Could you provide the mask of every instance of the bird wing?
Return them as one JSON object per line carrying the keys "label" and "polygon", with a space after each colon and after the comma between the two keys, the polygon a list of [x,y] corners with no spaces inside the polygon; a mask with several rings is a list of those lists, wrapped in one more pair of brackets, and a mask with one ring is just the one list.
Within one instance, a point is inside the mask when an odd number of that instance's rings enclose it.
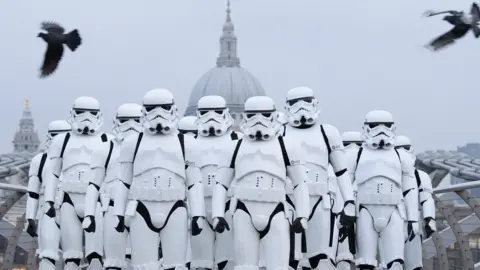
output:
{"label": "bird wing", "polygon": [[461,13],[462,13],[462,12],[451,10],[443,11],[439,12],[435,12],[431,10],[427,10],[423,15],[427,17],[430,17],[442,14],[448,13],[453,15],[457,15]]}
{"label": "bird wing", "polygon": [[49,21],[44,21],[46,22],[42,22],[41,27],[41,29],[51,33],[55,33],[62,34],[66,31],[65,30],[62,26],[61,27],[58,23]]}
{"label": "bird wing", "polygon": [[43,64],[39,71],[41,71],[40,76],[42,78],[46,77],[54,73],[57,68],[59,63],[62,58],[64,49],[62,44],[49,44],[45,53]]}
{"label": "bird wing", "polygon": [[454,43],[456,39],[458,39],[462,37],[467,33],[470,28],[470,26],[466,25],[458,25],[449,31],[431,41],[428,46],[435,51],[442,49]]}
{"label": "bird wing", "polygon": [[471,11],[470,12],[473,18],[472,19],[473,22],[476,23],[480,20],[480,9],[477,3],[473,3],[471,7]]}

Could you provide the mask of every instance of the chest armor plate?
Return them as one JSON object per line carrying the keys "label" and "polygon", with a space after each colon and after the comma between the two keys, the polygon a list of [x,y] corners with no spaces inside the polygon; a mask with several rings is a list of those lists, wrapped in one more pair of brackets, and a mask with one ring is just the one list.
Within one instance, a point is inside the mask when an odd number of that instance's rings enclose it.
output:
{"label": "chest armor plate", "polygon": [[226,144],[231,141],[230,136],[226,135],[219,137],[204,137],[200,136],[196,139],[198,143],[198,148],[201,154],[201,158],[197,162],[199,168],[203,168],[203,167],[215,165],[216,166],[219,164],[220,160],[224,155]]}
{"label": "chest armor plate", "polygon": [[185,179],[185,163],[180,143],[178,137],[175,135],[151,135],[145,134],[143,137],[138,150],[134,164],[133,172],[135,177],[154,169],[162,169],[170,171]]}
{"label": "chest armor plate", "polygon": [[364,148],[361,154],[360,158],[355,174],[355,181],[358,186],[367,181],[373,178],[379,177],[383,177],[388,179],[392,181],[401,188],[402,178],[402,169],[399,157],[394,149],[386,150],[371,150],[367,148]]}
{"label": "chest armor plate", "polygon": [[302,129],[294,128],[290,127],[286,132],[286,136],[300,143],[301,151],[303,160],[307,163],[307,166],[309,170],[309,178],[311,181],[315,179],[311,178],[318,173],[322,179],[326,180],[327,176],[329,162],[329,158],[326,143],[323,138],[320,127],[316,125],[314,127],[306,129]]}
{"label": "chest armor plate", "polygon": [[64,179],[70,181],[72,177],[76,178],[83,182],[84,178],[88,176],[84,175],[90,171],[90,164],[92,157],[93,152],[101,147],[103,143],[99,135],[94,136],[90,136],[74,135],[73,133],[68,142],[64,152],[63,158],[63,162],[62,167]]}
{"label": "chest armor plate", "polygon": [[275,138],[268,141],[263,141],[259,142],[255,141],[244,140],[241,145],[238,152],[235,164],[235,179],[242,179],[245,175],[256,172],[264,172],[275,176],[280,179],[286,181],[286,170],[280,145],[277,139]]}
{"label": "chest armor plate", "polygon": [[106,183],[110,183],[117,179],[118,178],[117,176],[119,164],[117,161],[120,153],[120,150],[121,146],[116,144],[115,144],[112,151],[109,162],[104,182]]}

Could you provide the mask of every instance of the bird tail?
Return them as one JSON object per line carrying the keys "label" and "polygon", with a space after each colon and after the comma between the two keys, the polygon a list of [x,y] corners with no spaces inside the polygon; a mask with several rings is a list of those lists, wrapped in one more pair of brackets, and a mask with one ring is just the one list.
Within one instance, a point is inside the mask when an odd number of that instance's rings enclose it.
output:
{"label": "bird tail", "polygon": [[81,44],[82,43],[82,39],[77,29],[74,29],[66,35],[66,44],[72,52],[76,50]]}

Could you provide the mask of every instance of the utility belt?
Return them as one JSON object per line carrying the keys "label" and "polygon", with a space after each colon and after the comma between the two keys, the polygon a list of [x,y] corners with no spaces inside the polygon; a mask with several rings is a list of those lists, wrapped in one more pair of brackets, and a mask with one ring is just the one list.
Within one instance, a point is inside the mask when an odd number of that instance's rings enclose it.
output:
{"label": "utility belt", "polygon": [[234,190],[234,197],[241,201],[245,200],[246,201],[272,202],[284,202],[286,197],[286,193],[285,189],[273,189],[260,188],[242,187],[236,186]]}
{"label": "utility belt", "polygon": [[89,183],[85,181],[69,181],[64,179],[62,182],[62,187],[63,191],[68,193],[85,194],[87,191],[88,185]]}
{"label": "utility belt", "polygon": [[160,188],[144,187],[140,187],[132,186],[130,189],[129,200],[152,201],[177,201],[186,199],[186,189],[182,187],[183,188]]}

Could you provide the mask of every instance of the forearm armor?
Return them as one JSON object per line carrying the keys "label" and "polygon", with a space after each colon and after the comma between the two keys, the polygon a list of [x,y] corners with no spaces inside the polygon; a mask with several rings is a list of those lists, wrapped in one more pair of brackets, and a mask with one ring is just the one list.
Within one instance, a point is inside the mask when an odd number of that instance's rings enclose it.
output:
{"label": "forearm armor", "polygon": [[347,172],[346,161],[343,151],[337,150],[333,150],[330,155],[330,160],[336,176],[339,189],[345,202],[350,201],[354,201],[354,195],[353,190],[352,183],[348,170]]}
{"label": "forearm armor", "polygon": [[46,179],[44,179],[45,183],[44,194],[45,202],[54,202],[55,200],[56,193],[60,175],[62,170],[62,165],[63,159],[59,157],[56,157],[49,160],[49,166],[51,166],[51,174],[47,175]]}
{"label": "forearm armor", "polygon": [[28,186],[28,195],[26,207],[26,219],[36,219],[37,215],[38,208],[39,202],[39,195],[41,187],[41,183],[39,177],[36,175],[32,175],[29,177]]}
{"label": "forearm armor", "polygon": [[218,169],[216,176],[216,183],[213,188],[212,207],[212,218],[219,217],[224,217],[225,211],[225,206],[230,185],[234,177],[234,169],[227,167],[222,167]]}
{"label": "forearm armor", "polygon": [[114,207],[114,215],[121,216],[125,215],[126,206],[128,201],[128,196],[130,188],[133,178],[133,162],[121,162],[118,167],[118,178],[120,182],[114,199],[115,202]]}
{"label": "forearm armor", "polygon": [[295,208],[296,218],[308,218],[310,210],[309,203],[309,195],[307,183],[307,177],[305,167],[302,165],[291,165],[287,167],[287,176],[291,179],[293,186],[293,192]]}
{"label": "forearm armor", "polygon": [[92,168],[92,179],[89,183],[86,194],[85,199],[85,216],[94,216],[96,211],[96,208],[98,200],[100,187],[102,185],[105,175],[105,168],[103,167],[94,167],[96,168]]}
{"label": "forearm armor", "polygon": [[410,175],[405,175],[405,173],[402,177],[402,185],[404,200],[406,211],[408,221],[418,221],[419,215],[419,197],[417,185],[415,178]]}
{"label": "forearm armor", "polygon": [[199,216],[204,217],[206,216],[205,209],[204,187],[202,181],[202,176],[199,168],[190,166],[186,169],[187,191],[187,196],[189,203],[189,210],[191,217]]}

